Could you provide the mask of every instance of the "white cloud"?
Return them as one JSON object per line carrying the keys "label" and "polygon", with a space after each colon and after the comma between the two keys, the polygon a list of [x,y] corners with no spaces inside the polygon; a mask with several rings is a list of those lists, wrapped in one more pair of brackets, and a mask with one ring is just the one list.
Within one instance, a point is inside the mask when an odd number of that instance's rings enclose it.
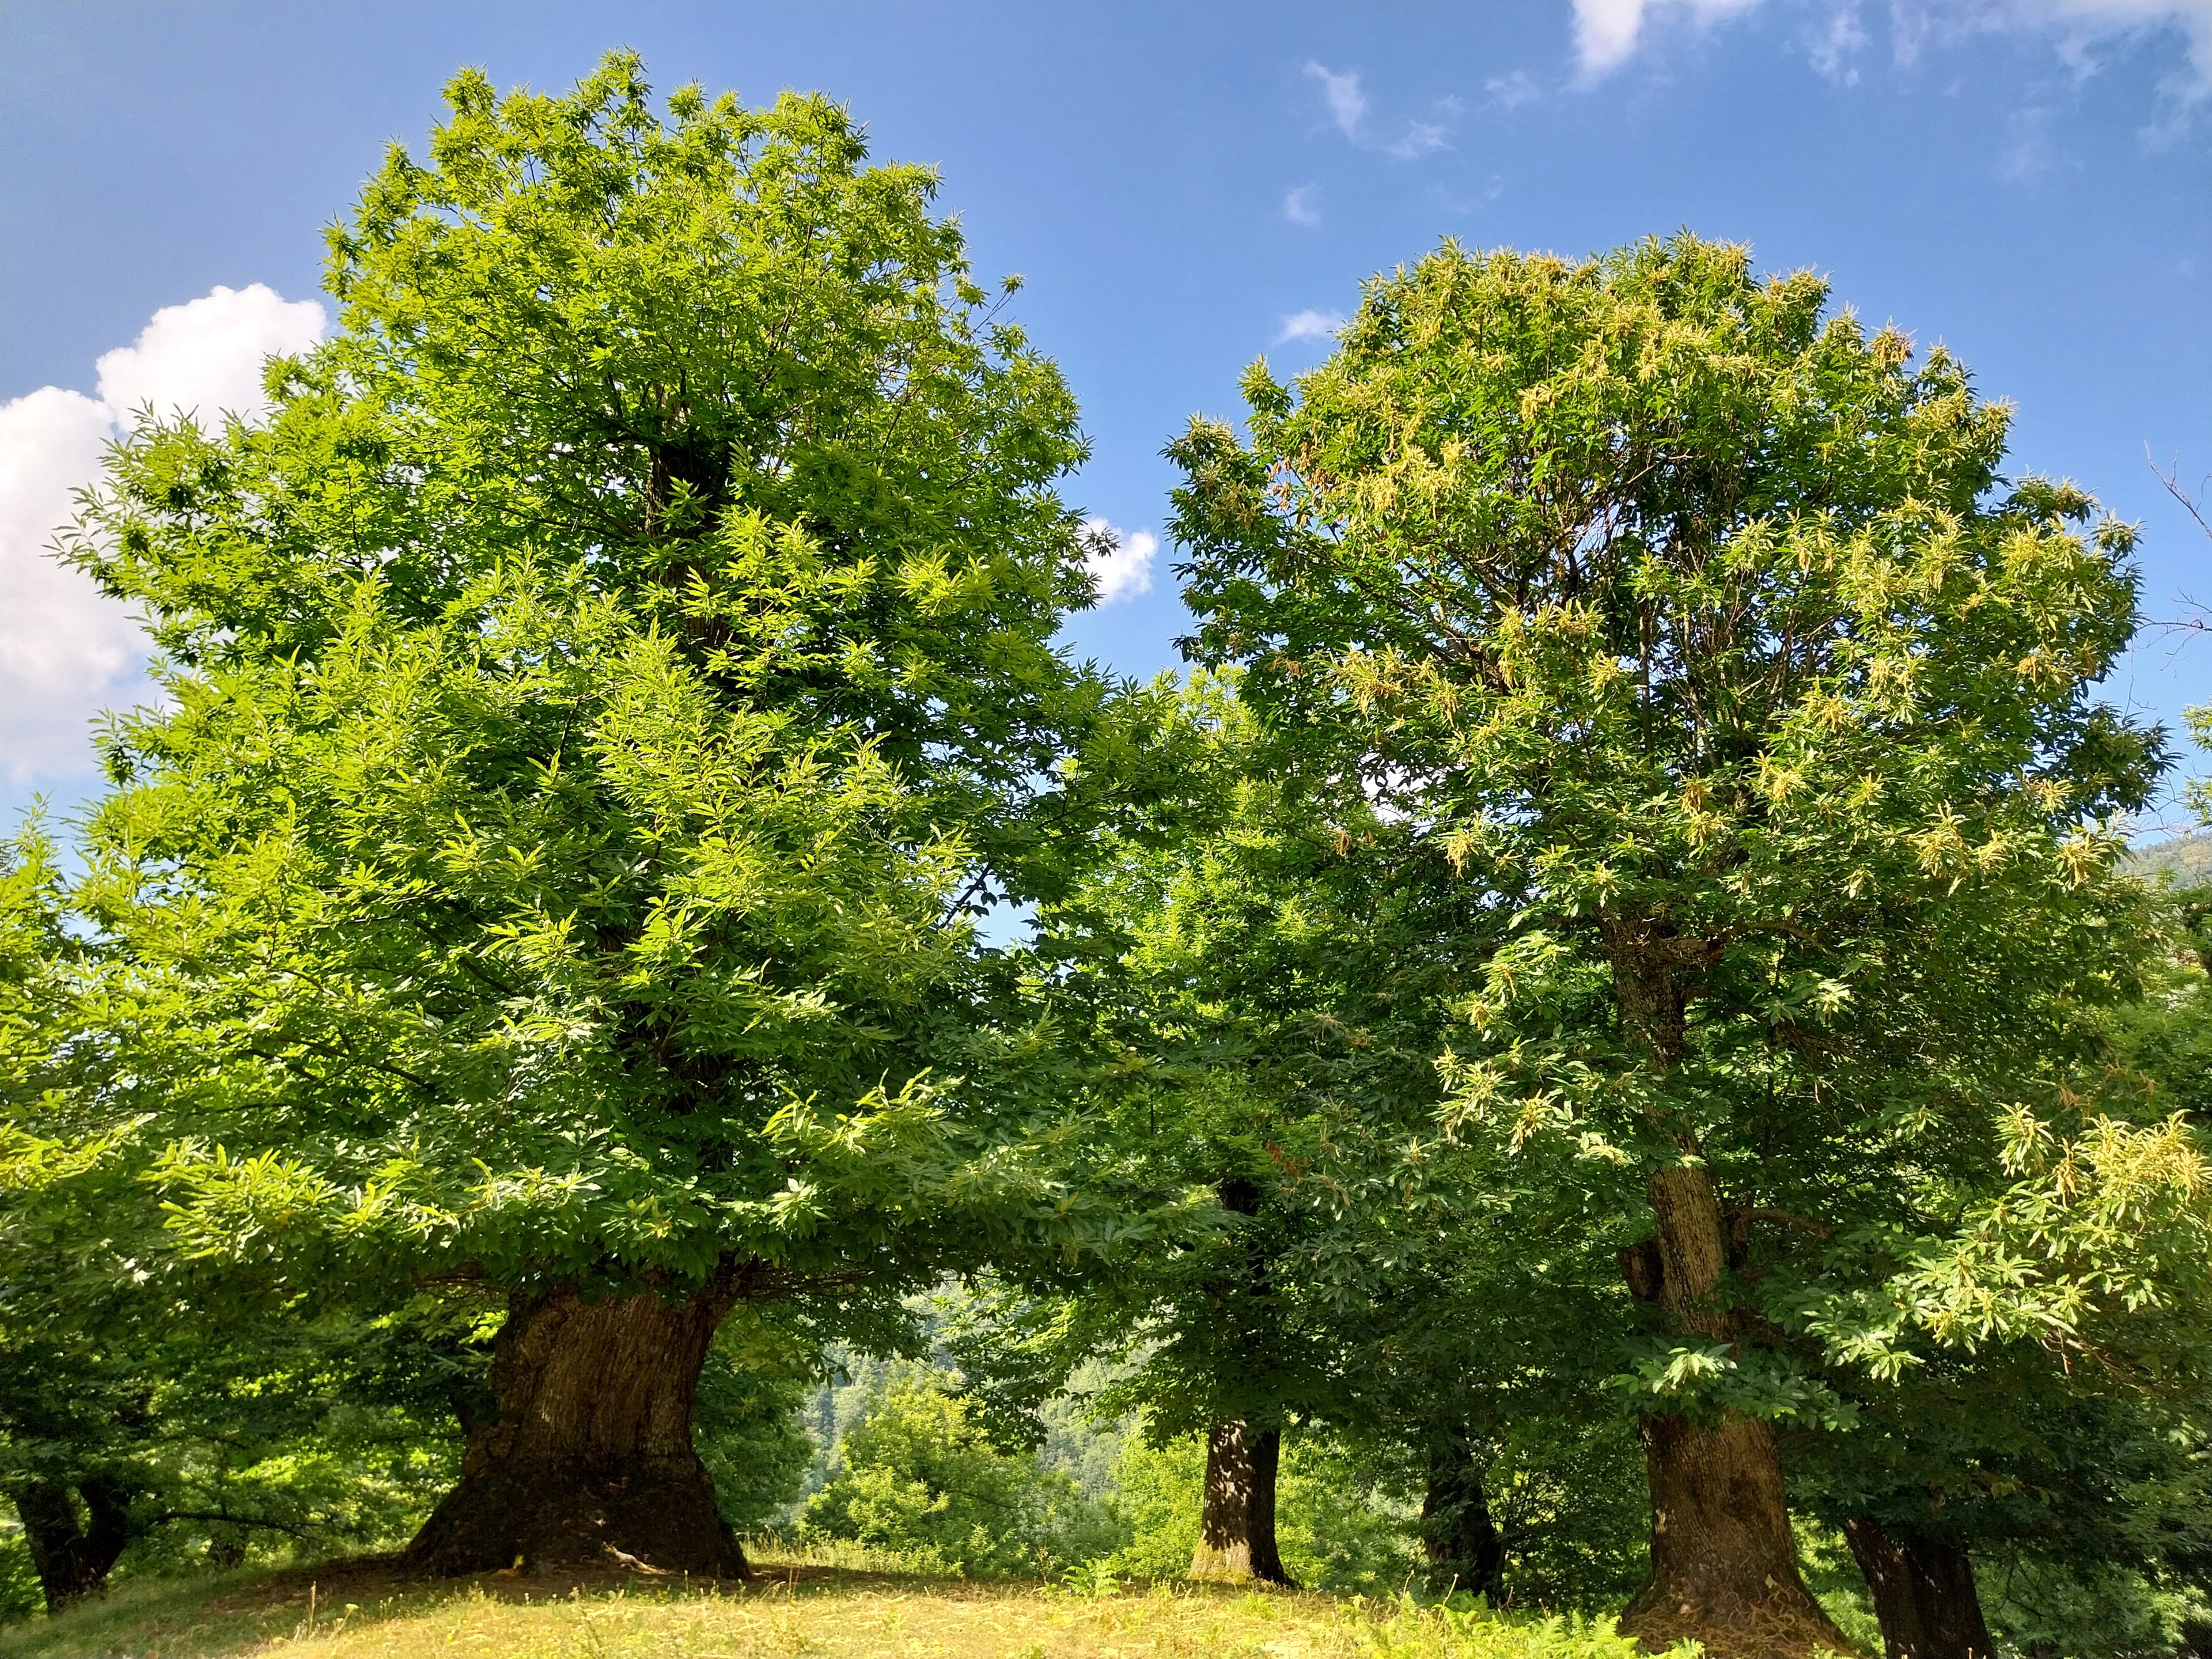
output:
{"label": "white cloud", "polygon": [[1319,204],[1320,185],[1308,185],[1291,189],[1285,196],[1282,210],[1285,216],[1293,223],[1310,228],[1318,228],[1322,222]]}
{"label": "white cloud", "polygon": [[1286,316],[1276,339],[1276,343],[1318,341],[1332,338],[1347,320],[1342,314],[1335,312],[1308,308]]}
{"label": "white cloud", "polygon": [[1157,537],[1148,531],[1121,531],[1101,517],[1087,520],[1083,526],[1084,566],[1095,584],[1100,605],[1109,605],[1150,592],[1152,581],[1152,565],[1159,546]]}
{"label": "white cloud", "polygon": [[[1929,43],[1997,31],[2028,31],[2051,35],[2060,58],[2079,75],[2094,73],[2099,46],[2161,33],[2178,37],[2189,63],[2162,90],[2166,103],[2185,109],[2212,97],[2212,0],[1892,0],[1889,10],[1893,55],[1900,64],[1911,63]],[[1593,85],[1628,61],[1649,37],[1648,26],[1672,15],[1702,28],[1756,8],[1763,0],[1571,0],[1574,48],[1581,82]],[[1824,0],[1828,22],[1809,36],[1808,54],[1820,73],[1846,83],[1854,77],[1846,60],[1868,43],[1859,20],[1863,0]]]}
{"label": "white cloud", "polygon": [[1409,119],[1396,138],[1387,138],[1374,133],[1368,121],[1369,105],[1358,70],[1334,71],[1317,62],[1309,61],[1304,67],[1305,75],[1319,82],[1330,118],[1342,136],[1357,146],[1382,151],[1399,160],[1413,160],[1448,147],[1449,133],[1464,112],[1457,99],[1446,97],[1434,106],[1437,119]]}
{"label": "white cloud", "polygon": [[1758,5],[1760,0],[1572,0],[1574,44],[1581,77],[1587,85],[1602,78],[1632,57],[1641,40],[1646,21],[1668,12],[1684,14],[1700,27]]}
{"label": "white cloud", "polygon": [[1848,86],[1858,83],[1859,72],[1850,61],[1869,44],[1869,36],[1860,22],[1857,0],[1835,5],[1823,27],[1816,28],[1808,40],[1808,58],[1816,72],[1837,85]]}
{"label": "white cloud", "polygon": [[2178,38],[2187,62],[2166,76],[2160,88],[2160,105],[2145,135],[2155,140],[2174,138],[2196,109],[2212,98],[2212,0],[1982,0],[1955,13],[1916,0],[1896,0],[1900,15],[1917,9],[1927,16],[1915,29],[1916,40],[1970,31],[2027,30],[2052,36],[2057,54],[2079,81],[2098,71],[2100,49],[2154,37]]}
{"label": "white cloud", "polygon": [[1305,66],[1306,75],[1320,82],[1331,119],[1346,137],[1357,140],[1360,137],[1367,105],[1358,71],[1333,72],[1317,62],[1310,61]]}
{"label": "white cloud", "polygon": [[144,635],[125,608],[100,594],[91,580],[46,556],[56,532],[74,516],[73,491],[95,479],[105,446],[138,408],[196,410],[210,423],[223,410],[251,416],[262,410],[261,370],[270,354],[302,350],[320,338],[325,316],[315,301],[289,302],[258,283],[240,290],[219,286],[202,299],[158,311],[132,344],[105,353],[96,365],[98,398],[50,386],[0,404],[0,590],[8,599],[0,614],[0,769],[13,783],[82,775],[92,764],[88,726],[97,711],[143,696]]}
{"label": "white cloud", "polygon": [[72,491],[93,477],[115,428],[107,405],[74,392],[47,386],[0,405],[0,587],[8,599],[0,614],[0,761],[10,781],[22,783],[36,775],[81,772],[88,763],[87,722],[95,708],[113,700],[135,676],[144,647],[140,630],[121,607],[102,597],[89,579],[41,555],[53,532],[73,515]]}
{"label": "white cloud", "polygon": [[263,409],[262,368],[270,355],[297,352],[319,339],[325,322],[324,308],[315,301],[288,302],[264,284],[256,283],[240,290],[218,286],[201,299],[158,310],[134,343],[103,354],[97,365],[99,398],[123,421],[147,404],[165,418],[178,410],[198,412],[204,424],[214,424],[222,412],[252,413]]}

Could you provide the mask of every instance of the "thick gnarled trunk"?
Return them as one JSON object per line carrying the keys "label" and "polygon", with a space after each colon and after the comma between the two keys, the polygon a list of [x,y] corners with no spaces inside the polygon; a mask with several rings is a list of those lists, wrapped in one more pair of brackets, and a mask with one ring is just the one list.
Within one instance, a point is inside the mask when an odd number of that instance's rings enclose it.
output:
{"label": "thick gnarled trunk", "polygon": [[1844,1522],[1845,1538],[1867,1581],[1888,1659],[1994,1659],[1996,1650],[1981,1608],[1968,1551],[1960,1545],[1911,1530],[1887,1531],[1870,1517],[1856,1517]]}
{"label": "thick gnarled trunk", "polygon": [[1651,1575],[1622,1616],[1619,1628],[1656,1650],[1695,1637],[1716,1659],[1801,1659],[1823,1648],[1848,1653],[1848,1644],[1802,1583],[1784,1497],[1779,1464],[1771,1426],[1763,1419],[1731,1414],[1708,1426],[1669,1414],[1652,1413],[1639,1421],[1652,1504]]}
{"label": "thick gnarled trunk", "polygon": [[471,1435],[460,1483],[444,1498],[408,1549],[410,1566],[441,1575],[554,1565],[630,1565],[706,1577],[743,1577],[746,1564],[733,1532],[717,1510],[711,1480],[692,1443],[691,1425],[697,1382],[710,1340],[732,1298],[714,1290],[671,1303],[649,1291],[587,1303],[571,1287],[542,1297],[516,1296],[495,1349],[492,1377],[498,1413]]}
{"label": "thick gnarled trunk", "polygon": [[1455,1426],[1439,1431],[1432,1440],[1420,1528],[1421,1540],[1434,1572],[1451,1589],[1488,1598],[1493,1595],[1504,1571],[1504,1547],[1487,1504],[1486,1492],[1472,1438],[1464,1430]]}
{"label": "thick gnarled trunk", "polygon": [[1200,1535],[1189,1571],[1194,1579],[1253,1579],[1287,1585],[1292,1583],[1280,1560],[1276,1537],[1275,1510],[1280,1447],[1279,1431],[1254,1431],[1243,1421],[1213,1424],[1209,1435]]}
{"label": "thick gnarled trunk", "polygon": [[[49,1613],[58,1613],[71,1604],[105,1593],[108,1574],[130,1540],[129,1492],[120,1483],[100,1476],[77,1481],[74,1496],[70,1484],[57,1480],[31,1480],[11,1486],[9,1493],[23,1526],[29,1554]],[[82,1497],[82,1516],[76,1498]]]}

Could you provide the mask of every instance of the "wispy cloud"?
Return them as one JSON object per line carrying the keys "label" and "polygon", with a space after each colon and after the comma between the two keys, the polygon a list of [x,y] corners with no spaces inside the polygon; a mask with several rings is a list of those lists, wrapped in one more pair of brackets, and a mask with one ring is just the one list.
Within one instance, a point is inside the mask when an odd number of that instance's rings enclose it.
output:
{"label": "wispy cloud", "polygon": [[1308,228],[1318,228],[1322,222],[1319,202],[1321,191],[1319,185],[1305,185],[1291,190],[1285,197],[1282,207],[1284,216],[1293,223]]}
{"label": "wispy cloud", "polygon": [[1509,112],[1540,99],[1543,92],[1534,79],[1525,70],[1516,69],[1505,75],[1490,76],[1484,83],[1484,107],[1498,112]]}
{"label": "wispy cloud", "polygon": [[1319,84],[1329,119],[1345,138],[1361,148],[1377,150],[1400,160],[1414,160],[1449,147],[1449,133],[1464,112],[1456,99],[1447,97],[1432,105],[1430,118],[1409,118],[1394,131],[1386,123],[1381,131],[1369,119],[1370,106],[1358,70],[1334,70],[1317,62],[1310,60],[1304,68],[1306,76]]}
{"label": "wispy cloud", "polygon": [[[1449,146],[1448,137],[1449,128],[1445,121],[1412,120],[1408,122],[1400,137],[1382,146],[1387,153],[1400,160],[1414,160]],[[1455,117],[1459,111],[1456,100],[1447,99],[1439,107],[1449,115]]]}
{"label": "wispy cloud", "polygon": [[1443,212],[1456,216],[1474,213],[1500,198],[1506,191],[1504,175],[1493,174],[1486,186],[1479,191],[1470,191],[1438,185],[1428,192],[1430,199]]}
{"label": "wispy cloud", "polygon": [[1096,588],[1099,605],[1110,605],[1148,592],[1152,586],[1152,568],[1158,547],[1158,537],[1146,530],[1123,531],[1100,516],[1087,520],[1083,526],[1084,566]]}
{"label": "wispy cloud", "polygon": [[1320,83],[1330,118],[1344,136],[1356,142],[1361,138],[1367,106],[1358,70],[1332,71],[1317,62],[1309,61],[1305,66],[1305,74]]}
{"label": "wispy cloud", "polygon": [[[2170,133],[2175,123],[2212,100],[2212,0],[1892,0],[1887,9],[1892,58],[1902,66],[1912,64],[1930,46],[1998,32],[2038,33],[2049,38],[2060,60],[2081,79],[2097,72],[2108,49],[2161,37],[2181,47],[2184,61],[2164,82],[2152,134]],[[1677,21],[1703,30],[1757,9],[1765,0],[1571,0],[1573,50],[1579,84],[1591,87],[1623,66],[1649,41],[1656,26]],[[1863,21],[1863,0],[1822,0],[1823,17],[1805,39],[1807,56],[1816,71],[1844,85],[1858,78],[1853,60],[1872,44]]]}
{"label": "wispy cloud", "polygon": [[1861,22],[1856,0],[1834,6],[1825,22],[1814,29],[1808,41],[1808,56],[1815,71],[1837,86],[1856,85],[1860,73],[1851,60],[1869,45],[1869,37]]}
{"label": "wispy cloud", "polygon": [[2048,107],[2031,106],[2014,112],[2006,121],[2007,143],[1998,160],[2001,175],[2014,183],[2031,183],[2050,171],[2059,157],[2051,131],[2052,112]]}
{"label": "wispy cloud", "polygon": [[1293,342],[1313,342],[1333,338],[1347,319],[1338,312],[1308,308],[1285,316],[1274,342],[1279,344]]}

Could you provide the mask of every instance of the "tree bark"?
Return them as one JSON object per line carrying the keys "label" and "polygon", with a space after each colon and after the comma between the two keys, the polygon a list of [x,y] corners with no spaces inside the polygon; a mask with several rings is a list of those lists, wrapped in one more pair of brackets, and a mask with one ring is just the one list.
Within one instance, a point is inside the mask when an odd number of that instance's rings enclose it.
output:
{"label": "tree bark", "polygon": [[1871,1517],[1855,1517],[1844,1522],[1845,1538],[1866,1578],[1883,1638],[1887,1659],[1994,1659],[1996,1650],[1981,1607],[1966,1547],[1907,1528],[1891,1534]]}
{"label": "tree bark", "polygon": [[1438,1577],[1455,1589],[1490,1599],[1494,1595],[1504,1570],[1504,1548],[1487,1504],[1486,1492],[1473,1441],[1464,1430],[1455,1425],[1439,1431],[1432,1441],[1420,1530],[1425,1550]]}
{"label": "tree bark", "polygon": [[672,1303],[648,1291],[587,1304],[570,1286],[544,1296],[515,1295],[495,1348],[491,1375],[497,1415],[471,1435],[459,1484],[441,1502],[406,1552],[410,1567],[441,1575],[543,1565],[617,1563],[710,1577],[744,1577],[747,1566],[734,1533],[717,1509],[711,1479],[692,1445],[691,1429],[697,1382],[713,1334],[734,1297],[717,1288]]}
{"label": "tree bark", "polygon": [[1695,1637],[1716,1659],[1797,1659],[1823,1648],[1848,1653],[1849,1644],[1802,1583],[1784,1498],[1779,1462],[1769,1423],[1730,1413],[1710,1426],[1670,1414],[1650,1413],[1639,1422],[1652,1502],[1651,1575],[1622,1615],[1619,1629],[1656,1650]]}
{"label": "tree bark", "polygon": [[[1701,1641],[1712,1659],[1798,1659],[1823,1647],[1846,1653],[1849,1644],[1802,1581],[1778,1457],[1770,1423],[1728,1411],[1711,1424],[1660,1412],[1640,1419],[1652,1511],[1650,1576],[1621,1616],[1620,1631],[1656,1650],[1690,1638]],[[1723,1299],[1728,1243],[1717,1190],[1693,1135],[1671,1127],[1682,1158],[1650,1171],[1646,1185],[1655,1218],[1654,1239],[1622,1256],[1623,1270],[1633,1294],[1662,1304],[1675,1331],[1687,1340],[1735,1344],[1741,1337],[1741,1312]],[[1661,1076],[1680,1066],[1686,1049],[1686,1009],[1698,976],[1719,959],[1717,943],[1668,935],[1654,924],[1609,920],[1601,924],[1623,1027]]]}
{"label": "tree bark", "polygon": [[130,1540],[127,1490],[118,1482],[104,1477],[89,1477],[76,1483],[76,1492],[83,1500],[83,1515],[69,1484],[59,1480],[29,1480],[12,1486],[9,1494],[22,1523],[33,1567],[49,1613],[57,1613],[73,1603],[105,1593],[109,1572]]}
{"label": "tree bark", "polygon": [[1200,1535],[1190,1569],[1191,1577],[1203,1579],[1255,1579],[1287,1586],[1292,1583],[1280,1560],[1276,1537],[1276,1496],[1280,1448],[1279,1431],[1253,1431],[1245,1422],[1215,1423],[1209,1435]]}

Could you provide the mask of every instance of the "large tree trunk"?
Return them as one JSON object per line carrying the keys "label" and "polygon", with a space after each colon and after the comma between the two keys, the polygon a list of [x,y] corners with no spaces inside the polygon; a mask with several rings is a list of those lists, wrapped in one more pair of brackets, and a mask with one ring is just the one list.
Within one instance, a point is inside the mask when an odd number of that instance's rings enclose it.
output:
{"label": "large tree trunk", "polygon": [[587,1304],[570,1287],[541,1297],[515,1296],[495,1349],[491,1374],[498,1414],[471,1434],[460,1483],[446,1497],[408,1548],[407,1561],[418,1571],[444,1574],[556,1565],[629,1565],[710,1577],[744,1577],[746,1564],[733,1532],[717,1510],[711,1480],[692,1443],[691,1428],[697,1381],[714,1331],[732,1300],[717,1289],[671,1303],[649,1291]]}
{"label": "large tree trunk", "polygon": [[[1847,1643],[1802,1583],[1785,1500],[1778,1454],[1769,1423],[1730,1412],[1705,1425],[1671,1413],[1646,1413],[1640,1421],[1652,1510],[1651,1574],[1622,1616],[1620,1629],[1656,1649],[1693,1637],[1717,1659],[1794,1659],[1824,1648],[1847,1652]],[[1715,1297],[1727,1263],[1718,1198],[1704,1166],[1687,1163],[1654,1171],[1647,1182],[1657,1224],[1653,1242],[1623,1261],[1633,1291],[1663,1303],[1684,1336],[1710,1340],[1731,1339],[1734,1317]]]}
{"label": "large tree trunk", "polygon": [[10,1486],[9,1494],[22,1523],[32,1562],[50,1614],[58,1613],[73,1603],[104,1593],[109,1572],[129,1541],[128,1492],[118,1481],[92,1476],[76,1483],[76,1492],[83,1499],[83,1515],[68,1484],[57,1480],[31,1480]]}
{"label": "large tree trunk", "polygon": [[1844,1535],[1866,1578],[1889,1659],[1994,1659],[1996,1650],[1984,1616],[1966,1548],[1911,1529],[1891,1534],[1870,1517],[1856,1517],[1844,1522]]}
{"label": "large tree trunk", "polygon": [[1276,1536],[1276,1493],[1280,1449],[1279,1431],[1254,1431],[1243,1422],[1214,1424],[1209,1436],[1200,1534],[1190,1571],[1192,1577],[1205,1579],[1255,1579],[1286,1585],[1292,1583],[1280,1561]]}
{"label": "large tree trunk", "polygon": [[[1802,1582],[1784,1498],[1782,1471],[1770,1423],[1729,1412],[1707,1425],[1671,1413],[1650,1413],[1640,1419],[1652,1508],[1651,1575],[1622,1615],[1620,1630],[1655,1649],[1695,1638],[1715,1659],[1797,1659],[1823,1648],[1848,1652],[1848,1644]],[[1632,1291],[1663,1306],[1675,1331],[1687,1341],[1735,1343],[1741,1337],[1740,1312],[1724,1302],[1720,1288],[1729,1264],[1718,1195],[1693,1136],[1668,1124],[1682,1158],[1649,1173],[1646,1184],[1656,1222],[1654,1239],[1622,1259]],[[1686,1010],[1698,975],[1718,959],[1718,946],[1705,939],[1670,937],[1652,923],[1601,923],[1623,1025],[1662,1076],[1680,1066],[1686,1049]]]}
{"label": "large tree trunk", "polygon": [[1848,1653],[1848,1644],[1802,1583],[1784,1498],[1779,1463],[1771,1427],[1764,1419],[1729,1414],[1709,1426],[1669,1414],[1650,1413],[1640,1420],[1652,1506],[1651,1575],[1620,1619],[1620,1629],[1656,1650],[1695,1637],[1716,1659],[1798,1659],[1824,1648]]}
{"label": "large tree trunk", "polygon": [[1437,1577],[1455,1589],[1488,1598],[1493,1595],[1504,1570],[1504,1548],[1487,1504],[1482,1474],[1471,1438],[1463,1429],[1455,1426],[1440,1431],[1432,1440],[1420,1530],[1425,1550]]}

